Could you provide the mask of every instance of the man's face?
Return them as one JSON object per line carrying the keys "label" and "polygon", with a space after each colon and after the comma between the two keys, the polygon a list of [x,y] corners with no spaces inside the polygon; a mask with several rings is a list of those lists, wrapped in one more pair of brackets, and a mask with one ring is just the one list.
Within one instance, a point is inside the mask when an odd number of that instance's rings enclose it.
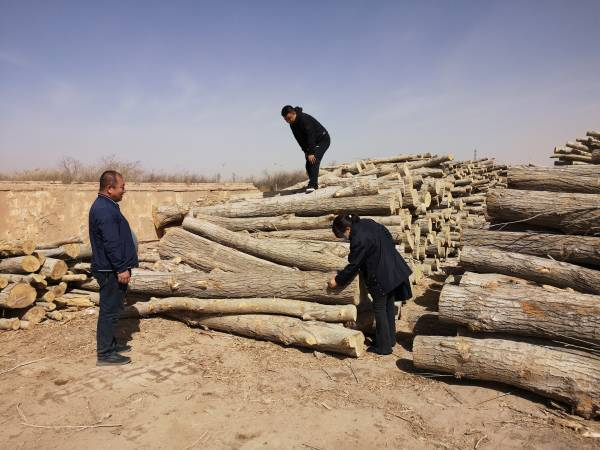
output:
{"label": "man's face", "polygon": [[294,111],[287,113],[284,119],[288,124],[291,124],[295,122],[297,117],[297,113]]}
{"label": "man's face", "polygon": [[109,186],[107,192],[107,193],[112,200],[119,203],[122,199],[125,192],[125,183],[123,177],[118,177],[114,186]]}

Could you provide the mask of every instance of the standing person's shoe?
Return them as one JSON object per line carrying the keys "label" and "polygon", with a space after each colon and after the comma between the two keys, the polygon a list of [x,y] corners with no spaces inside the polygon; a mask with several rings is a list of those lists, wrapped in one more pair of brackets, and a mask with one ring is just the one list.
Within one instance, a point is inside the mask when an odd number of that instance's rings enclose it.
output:
{"label": "standing person's shoe", "polygon": [[124,365],[131,362],[131,358],[121,355],[118,353],[113,353],[106,356],[98,357],[96,366]]}
{"label": "standing person's shoe", "polygon": [[313,193],[315,190],[315,188],[310,187],[306,189],[305,193],[308,194]]}
{"label": "standing person's shoe", "polygon": [[118,346],[117,344],[116,352],[119,353],[130,352],[132,349],[132,347],[126,344],[119,344]]}

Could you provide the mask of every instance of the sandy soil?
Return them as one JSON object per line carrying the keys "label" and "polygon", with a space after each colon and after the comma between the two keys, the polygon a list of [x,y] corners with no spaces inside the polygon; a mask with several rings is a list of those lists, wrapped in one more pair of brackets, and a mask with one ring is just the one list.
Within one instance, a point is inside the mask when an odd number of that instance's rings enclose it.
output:
{"label": "sandy soil", "polygon": [[[409,350],[400,345],[390,357],[367,356],[358,360],[340,358],[219,333],[192,329],[180,323],[162,319],[122,320],[122,336],[131,339],[133,364],[119,367],[95,367],[95,315],[81,314],[64,324],[48,322],[28,331],[0,333],[0,384],[2,391],[0,409],[3,449],[190,449],[211,448],[258,449],[366,449],[370,448],[419,449],[531,449],[600,448],[599,439],[588,438],[564,424],[599,429],[594,422],[564,420],[549,412],[543,399],[503,386],[457,381],[450,377],[426,378],[413,372]],[[77,429],[67,425],[119,425]],[[2,373],[16,365],[41,358],[45,359]]]}

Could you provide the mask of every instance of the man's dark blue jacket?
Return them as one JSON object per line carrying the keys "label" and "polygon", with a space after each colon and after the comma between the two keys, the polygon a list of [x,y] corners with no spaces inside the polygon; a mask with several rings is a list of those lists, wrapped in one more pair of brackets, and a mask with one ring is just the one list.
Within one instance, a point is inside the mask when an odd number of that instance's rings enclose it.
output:
{"label": "man's dark blue jacket", "polygon": [[136,249],[131,230],[128,222],[121,212],[117,203],[100,193],[90,208],[89,217],[89,233],[92,250],[92,260],[91,267],[92,271],[109,271],[119,273],[137,266],[138,262]]}

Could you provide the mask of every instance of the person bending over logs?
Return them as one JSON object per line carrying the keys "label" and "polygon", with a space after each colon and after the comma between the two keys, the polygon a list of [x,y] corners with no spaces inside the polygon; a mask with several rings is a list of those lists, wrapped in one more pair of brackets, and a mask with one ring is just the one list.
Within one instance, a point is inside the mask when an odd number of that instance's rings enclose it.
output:
{"label": "person bending over logs", "polygon": [[347,285],[360,272],[364,279],[373,300],[373,307],[376,324],[376,332],[374,344],[367,351],[383,355],[392,354],[392,347],[396,344],[395,313],[395,301],[401,301],[409,299],[412,295],[409,278],[412,272],[410,268],[396,249],[392,236],[386,227],[370,219],[361,219],[357,214],[340,214],[333,220],[332,231],[337,238],[350,240],[350,252],[348,256],[348,265],[335,276],[328,281],[328,287],[334,288],[340,285]]}

